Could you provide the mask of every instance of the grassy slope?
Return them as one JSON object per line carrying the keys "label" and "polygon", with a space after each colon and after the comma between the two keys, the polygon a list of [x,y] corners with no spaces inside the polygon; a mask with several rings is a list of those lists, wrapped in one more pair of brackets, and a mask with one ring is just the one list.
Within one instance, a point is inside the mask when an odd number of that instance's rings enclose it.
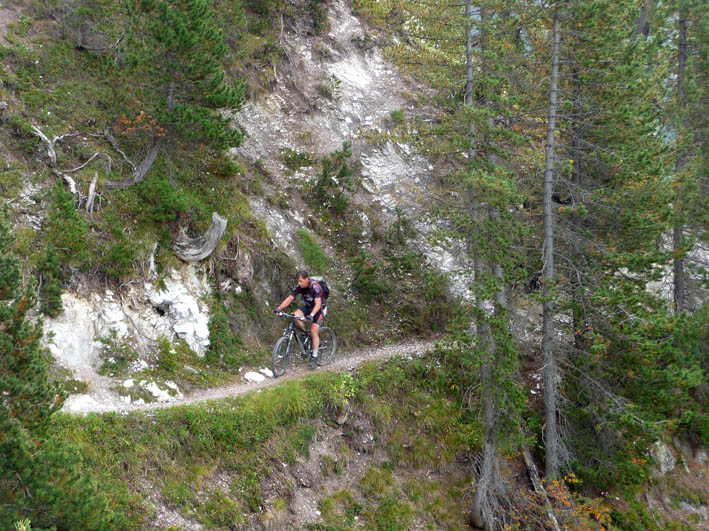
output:
{"label": "grassy slope", "polygon": [[[415,523],[436,528],[465,528],[463,493],[469,484],[467,456],[476,443],[479,426],[444,394],[432,391],[425,377],[426,363],[393,362],[382,368],[373,365],[362,367],[355,379],[346,374],[320,374],[261,393],[214,403],[159,411],[149,415],[92,415],[86,418],[57,416],[54,436],[76,443],[92,474],[101,479],[101,491],[115,509],[143,528],[152,528],[155,506],[160,503],[209,528],[264,524],[286,529],[294,525],[287,511],[303,478],[299,471],[323,433],[342,434],[336,447],[318,454],[317,473],[307,478],[321,510],[320,518],[311,521],[312,529],[344,529],[353,528],[406,529]],[[341,426],[335,421],[347,410],[349,419]]]}

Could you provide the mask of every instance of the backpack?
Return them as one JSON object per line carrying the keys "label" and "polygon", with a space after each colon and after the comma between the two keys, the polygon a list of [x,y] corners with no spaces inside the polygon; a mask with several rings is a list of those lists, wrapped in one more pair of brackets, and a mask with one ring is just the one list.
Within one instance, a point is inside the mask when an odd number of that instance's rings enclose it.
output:
{"label": "backpack", "polygon": [[324,278],[320,277],[318,277],[312,276],[314,277],[310,277],[310,279],[318,283],[320,286],[322,290],[324,299],[328,299],[330,292],[329,285],[328,287],[327,283]]}

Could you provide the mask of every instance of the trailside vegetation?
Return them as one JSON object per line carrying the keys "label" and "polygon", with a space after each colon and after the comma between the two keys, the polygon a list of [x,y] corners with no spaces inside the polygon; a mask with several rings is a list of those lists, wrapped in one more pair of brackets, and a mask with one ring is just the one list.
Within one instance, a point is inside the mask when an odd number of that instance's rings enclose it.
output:
{"label": "trailside vegetation", "polygon": [[[244,168],[233,156],[245,136],[231,118],[247,101],[286,81],[284,31],[298,25],[295,4],[272,0],[221,2],[209,0],[69,0],[33,3],[8,29],[0,54],[0,137],[11,156],[0,158],[0,193],[21,220],[16,242],[4,211],[0,216],[0,520],[56,529],[129,529],[154,523],[149,496],[158,490],[166,505],[207,527],[283,527],[301,464],[320,433],[337,430],[344,443],[319,463],[321,477],[340,474],[361,454],[384,456],[346,488],[323,495],[314,529],[441,527],[517,528],[667,528],[638,504],[634,493],[652,480],[648,448],[658,440],[677,440],[694,448],[708,447],[707,376],[709,369],[707,106],[709,17],[701,0],[579,0],[575,2],[354,0],[364,22],[376,27],[384,56],[421,83],[422,90],[407,95],[412,107],[391,112],[387,130],[362,130],[367,140],[404,142],[446,170],[424,194],[434,242],[453,246],[467,263],[460,301],[447,296],[447,276],[426,270],[422,253],[411,250],[412,225],[399,208],[388,228],[358,207],[359,169],[351,142],[322,157],[282,148],[282,161],[289,172],[316,165],[316,178],[299,189],[313,213],[295,240],[305,264],[335,280],[331,322],[346,344],[446,331],[441,343],[426,358],[362,367],[357,374],[322,374],[243,398],[143,415],[74,417],[56,414],[66,397],[50,376],[50,359],[40,345],[43,316],[62,313],[62,289],[90,277],[108,287],[159,279],[177,260],[170,246],[180,232],[203,234],[214,211],[228,218],[228,230],[208,263],[216,286],[206,358],[161,337],[154,372],[198,387],[226,380],[254,355],[246,347],[248,323],[268,330],[255,284],[227,293],[246,268],[275,294],[289,284],[296,264],[275,247],[265,225],[251,213],[249,194],[263,194],[264,168]],[[121,375],[135,355],[130,342],[106,337],[104,372]],[[304,11],[310,36],[328,32],[327,1],[305,0]],[[514,320],[541,307],[540,340]],[[272,208],[291,209],[292,189],[266,198]],[[330,85],[314,87],[329,105],[338,105]],[[451,481],[429,478],[421,471],[452,472]],[[352,39],[362,50],[374,46],[367,35]],[[523,462],[532,486],[518,480]],[[418,479],[398,483],[393,474]],[[35,204],[47,215],[31,216]]]}

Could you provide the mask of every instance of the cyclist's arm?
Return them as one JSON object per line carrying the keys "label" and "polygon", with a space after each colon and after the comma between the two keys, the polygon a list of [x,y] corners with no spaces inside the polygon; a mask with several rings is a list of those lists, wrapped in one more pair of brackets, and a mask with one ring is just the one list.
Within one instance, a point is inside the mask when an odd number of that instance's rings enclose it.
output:
{"label": "cyclist's arm", "polygon": [[316,315],[319,310],[321,309],[322,303],[322,298],[317,296],[314,300],[314,306],[312,310],[310,315],[312,316]]}
{"label": "cyclist's arm", "polygon": [[294,295],[288,295],[283,301],[276,309],[279,310],[283,310],[283,309],[288,307],[294,299]]}

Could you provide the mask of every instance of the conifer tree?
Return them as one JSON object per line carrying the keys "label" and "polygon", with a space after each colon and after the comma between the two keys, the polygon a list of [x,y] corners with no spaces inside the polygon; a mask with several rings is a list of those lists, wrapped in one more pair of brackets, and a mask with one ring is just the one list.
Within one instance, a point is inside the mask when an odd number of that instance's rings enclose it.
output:
{"label": "conifer tree", "polygon": [[556,302],[561,311],[572,311],[574,346],[563,350],[566,435],[577,469],[587,480],[633,483],[644,476],[637,459],[659,432],[659,427],[679,410],[693,407],[688,396],[702,374],[695,353],[680,353],[672,341],[662,342],[661,337],[671,337],[675,326],[666,301],[646,287],[658,279],[672,257],[660,245],[671,226],[672,183],[673,155],[663,134],[663,117],[656,102],[664,100],[663,88],[669,72],[666,51],[659,40],[633,38],[640,16],[636,8],[622,2],[576,2],[565,11],[564,25],[570,28],[562,49],[560,133],[562,155],[555,192],[558,230],[558,285]]}
{"label": "conifer tree", "polygon": [[244,102],[245,84],[240,80],[229,80],[224,70],[223,62],[229,50],[222,32],[215,22],[213,10],[207,0],[131,0],[124,3],[128,24],[128,32],[119,57],[122,65],[130,72],[129,85],[145,107],[135,119],[123,117],[119,126],[121,133],[141,129],[152,137],[152,146],[141,164],[129,179],[106,183],[111,188],[125,188],[142,180],[164,146],[166,139],[197,140],[219,151],[240,145],[244,135],[219,110],[239,111]]}
{"label": "conifer tree", "polygon": [[39,528],[57,527],[63,529],[106,529],[118,522],[107,508],[104,498],[97,492],[95,484],[85,476],[80,458],[75,450],[63,442],[52,438],[50,434],[50,419],[63,403],[64,395],[49,378],[48,361],[40,345],[42,334],[42,321],[34,322],[31,313],[37,302],[32,282],[23,288],[19,263],[12,253],[12,240],[4,212],[0,212],[0,522],[6,523],[30,517],[33,525]]}
{"label": "conifer tree", "polygon": [[485,428],[471,512],[476,525],[492,529],[506,521],[506,509],[514,494],[508,491],[500,471],[500,446],[503,440],[512,448],[522,432],[520,424],[522,404],[518,381],[518,350],[510,331],[508,294],[510,283],[519,270],[521,256],[515,249],[523,230],[517,219],[515,205],[522,203],[515,180],[518,165],[515,154],[524,139],[513,126],[519,118],[519,93],[512,89],[526,81],[520,65],[525,59],[516,36],[523,7],[517,3],[490,0],[478,3],[434,2],[414,2],[392,6],[403,23],[397,29],[407,40],[389,50],[388,54],[435,88],[434,100],[424,101],[443,110],[433,123],[417,122],[410,129],[400,128],[404,141],[413,143],[429,156],[442,158],[455,169],[447,176],[431,203],[442,233],[466,244],[474,276],[475,304],[470,307],[471,333],[474,339],[458,337],[463,344],[472,344],[466,366],[478,369],[476,377],[467,383],[479,389]]}
{"label": "conifer tree", "polygon": [[143,93],[146,102],[153,106],[154,117],[172,133],[184,134],[189,138],[207,141],[218,150],[240,145],[242,132],[231,127],[228,119],[221,116],[216,110],[222,108],[238,110],[244,102],[244,87],[241,82],[227,80],[222,63],[228,51],[223,34],[214,21],[213,12],[206,0],[141,0],[125,3],[131,22],[130,33],[125,45],[125,63],[135,71],[136,81],[148,84],[150,89]]}

